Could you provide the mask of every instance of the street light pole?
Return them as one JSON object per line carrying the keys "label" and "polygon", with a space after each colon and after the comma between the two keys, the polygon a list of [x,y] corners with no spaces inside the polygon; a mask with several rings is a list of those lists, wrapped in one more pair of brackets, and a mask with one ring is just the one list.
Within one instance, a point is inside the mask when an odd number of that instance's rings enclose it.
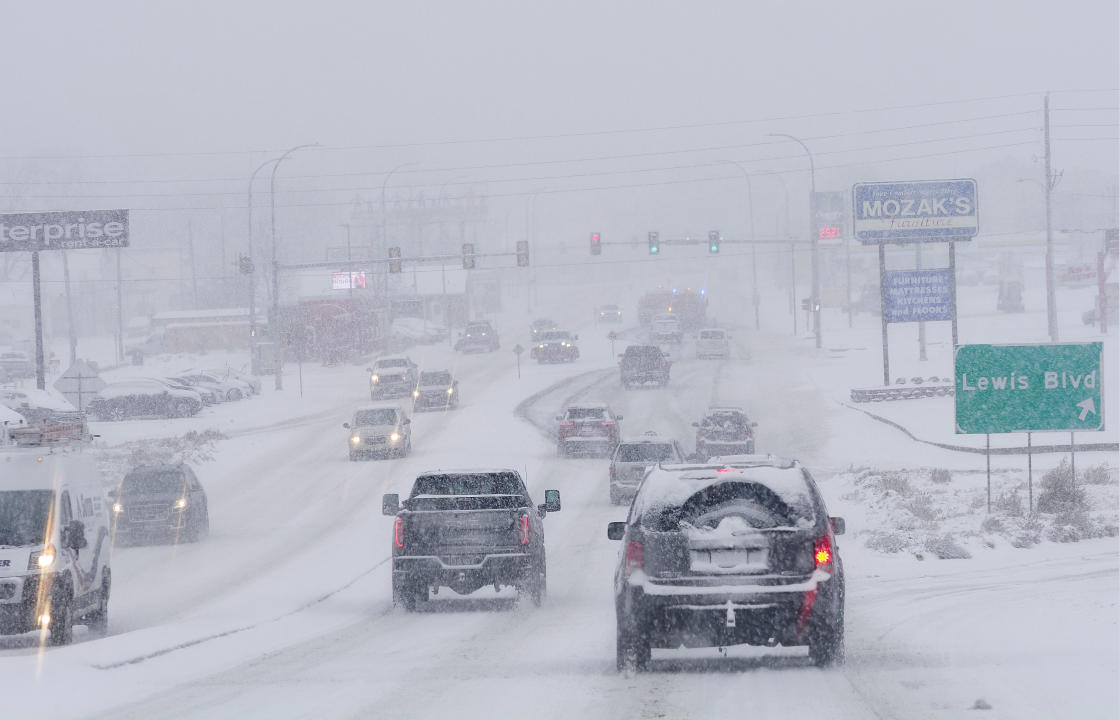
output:
{"label": "street light pole", "polygon": [[[255,349],[257,332],[255,300],[256,287],[255,278],[255,266],[248,274],[249,284],[249,338],[250,366],[252,374],[258,374],[259,370]],[[253,225],[252,221],[253,203],[253,183],[258,173],[268,165],[276,162],[276,157],[262,162],[251,174],[248,186],[247,203],[247,213],[248,225],[247,229],[248,249],[248,260],[251,266],[253,262]]]}
{"label": "street light pole", "polygon": [[754,213],[752,201],[752,183],[750,174],[739,162],[729,160],[724,162],[733,165],[743,174],[747,187],[748,235],[751,248],[752,283],[752,300],[755,322],[755,329],[760,331],[760,300],[758,286],[757,259],[754,222]]}
{"label": "street light pole", "polygon": [[277,246],[275,204],[275,181],[277,172],[282,162],[295,152],[301,149],[311,147],[317,147],[319,143],[312,143],[292,147],[276,159],[271,172],[270,193],[271,218],[272,264],[272,309],[269,324],[273,342],[276,350],[275,390],[283,390],[283,347],[278,343],[279,303],[279,295]]}
{"label": "street light pole", "polygon": [[809,228],[811,243],[812,306],[815,331],[815,345],[817,349],[822,347],[821,307],[820,290],[819,255],[818,233],[814,227],[816,214],[816,194],[814,160],[812,155],[806,144],[798,138],[792,135],[781,133],[770,133],[771,136],[787,138],[799,144],[806,153],[810,164],[810,175],[811,191],[809,209]]}
{"label": "street light pole", "polygon": [[1051,344],[1059,342],[1055,294],[1052,219],[1052,190],[1055,185],[1051,167],[1050,124],[1049,113],[1049,98],[1048,93],[1044,98],[1044,113],[1045,193],[1046,241],[1045,270],[1046,276],[1047,311],[1048,329]]}
{"label": "street light pole", "polygon": [[[399,164],[386,173],[385,177],[382,184],[380,200],[381,228],[381,238],[386,248],[388,247],[387,228],[387,214],[386,193],[389,180],[393,174],[406,167],[417,165],[417,162],[411,161]],[[384,294],[387,296],[388,292],[388,278],[386,273],[385,280]],[[371,257],[375,258],[375,254],[371,252]]]}

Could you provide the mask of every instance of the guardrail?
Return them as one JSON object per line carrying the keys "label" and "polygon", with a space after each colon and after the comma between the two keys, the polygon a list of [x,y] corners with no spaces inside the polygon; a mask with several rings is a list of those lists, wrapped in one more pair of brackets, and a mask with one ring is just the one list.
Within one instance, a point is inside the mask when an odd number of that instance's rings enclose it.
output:
{"label": "guardrail", "polygon": [[926,378],[911,378],[911,384],[906,383],[905,378],[899,378],[897,384],[891,386],[872,388],[855,388],[850,391],[850,397],[852,401],[857,403],[891,401],[954,395],[954,383],[946,384],[947,378],[934,377]]}

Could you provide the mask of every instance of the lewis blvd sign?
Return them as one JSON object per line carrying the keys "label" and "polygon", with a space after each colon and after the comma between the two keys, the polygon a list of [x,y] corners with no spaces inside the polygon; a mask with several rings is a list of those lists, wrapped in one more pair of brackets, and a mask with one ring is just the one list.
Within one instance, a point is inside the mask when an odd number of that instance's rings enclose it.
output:
{"label": "lewis blvd sign", "polygon": [[1104,429],[1102,358],[1103,344],[1097,342],[1080,344],[996,345],[959,345],[955,351],[955,377],[956,433],[971,434],[1046,431],[1100,431]]}

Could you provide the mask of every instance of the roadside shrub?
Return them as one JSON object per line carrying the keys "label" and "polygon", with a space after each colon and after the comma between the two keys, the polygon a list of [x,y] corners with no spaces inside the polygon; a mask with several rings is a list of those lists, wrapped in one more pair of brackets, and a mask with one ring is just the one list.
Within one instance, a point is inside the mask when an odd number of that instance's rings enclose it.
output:
{"label": "roadside shrub", "polygon": [[930,473],[930,481],[935,484],[946,484],[950,483],[952,478],[949,470],[942,468],[933,468]]}
{"label": "roadside shrub", "polygon": [[995,497],[992,503],[992,509],[998,513],[1010,517],[1022,517],[1025,511],[1022,499],[1017,489],[1010,492],[1004,492]]}
{"label": "roadside shrub", "polygon": [[909,543],[908,539],[903,535],[899,533],[875,532],[870,535],[865,544],[867,548],[879,552],[893,554],[903,551],[908,547]]}
{"label": "roadside shrub", "polygon": [[1083,484],[1096,485],[1100,485],[1111,484],[1112,481],[1110,468],[1106,462],[1100,465],[1090,466],[1084,470],[1080,479]]}
{"label": "roadside shrub", "polygon": [[878,480],[878,490],[884,494],[887,494],[892,492],[904,496],[911,495],[912,489],[907,476],[904,472],[895,472],[882,473]]}
{"label": "roadside shrub", "polygon": [[972,555],[950,535],[945,534],[943,535],[934,535],[926,538],[925,545],[926,550],[941,559],[968,559]]}
{"label": "roadside shrub", "polygon": [[911,513],[914,517],[927,522],[931,522],[937,520],[939,516],[937,509],[933,504],[929,495],[925,493],[919,493],[914,496],[903,504],[903,507]]}
{"label": "roadside shrub", "polygon": [[983,520],[980,527],[983,532],[994,534],[1001,534],[1005,529],[1001,520],[997,517],[993,515],[989,515]]}
{"label": "roadside shrub", "polygon": [[1088,500],[1085,492],[1076,482],[1069,464],[1066,460],[1062,459],[1058,467],[1046,472],[1041,481],[1041,491],[1037,500],[1037,508],[1039,512],[1061,514],[1083,512],[1089,508]]}

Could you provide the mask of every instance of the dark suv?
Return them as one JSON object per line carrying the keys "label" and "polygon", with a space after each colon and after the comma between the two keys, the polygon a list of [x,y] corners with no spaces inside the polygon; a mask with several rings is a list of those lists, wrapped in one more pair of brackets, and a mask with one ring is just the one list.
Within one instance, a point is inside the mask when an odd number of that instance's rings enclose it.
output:
{"label": "dark suv", "polygon": [[656,345],[632,345],[627,347],[619,362],[621,382],[624,388],[628,389],[635,385],[651,383],[661,386],[668,385],[671,363],[667,355]]}
{"label": "dark suv", "polygon": [[820,667],[842,661],[844,642],[844,573],[835,536],[844,533],[843,519],[829,517],[813,477],[799,463],[762,457],[728,465],[682,465],[654,467],[645,478],[631,506],[627,522],[610,523],[607,537],[624,542],[615,576],[618,669],[647,670],[652,648],[719,647],[741,644],[768,646],[808,646],[809,657]]}
{"label": "dark suv", "polygon": [[180,540],[197,541],[209,533],[209,519],[206,495],[195,473],[185,464],[171,465],[148,465],[135,467],[124,476],[115,494],[112,508],[115,535],[118,540],[160,537]]}

